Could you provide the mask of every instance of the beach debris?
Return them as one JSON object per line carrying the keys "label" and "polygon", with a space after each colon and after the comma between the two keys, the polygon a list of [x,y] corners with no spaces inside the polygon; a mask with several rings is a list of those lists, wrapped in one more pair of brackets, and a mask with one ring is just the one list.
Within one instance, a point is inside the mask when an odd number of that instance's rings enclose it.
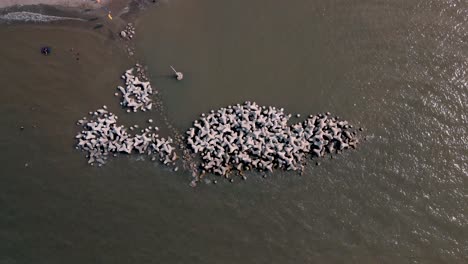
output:
{"label": "beach debris", "polygon": [[355,131],[350,129],[347,121],[342,121],[325,114],[312,115],[302,122],[292,125],[287,125],[291,115],[284,114],[284,109],[268,106],[260,106],[253,102],[247,102],[212,111],[194,122],[194,126],[187,131],[186,141],[190,149],[201,156],[200,170],[227,177],[230,171],[242,171],[254,169],[271,172],[274,168],[297,171],[303,171],[306,154],[315,157],[322,157],[327,153],[334,153],[350,148],[355,148],[358,142]]}
{"label": "beach debris", "polygon": [[133,56],[135,53],[135,52],[134,48],[130,47],[128,47],[127,50],[127,52],[129,56]]}
{"label": "beach debris", "polygon": [[[112,113],[104,109],[99,109],[89,114],[93,117],[86,119],[78,120],[77,124],[82,126],[82,130],[76,136],[78,150],[79,149],[87,152],[88,163],[100,165],[105,164],[109,154],[115,154],[119,153],[130,154],[136,153],[150,156],[155,160],[157,156],[160,161],[167,165],[173,165],[178,158],[173,145],[173,141],[170,137],[166,138],[159,138],[159,136],[154,130],[147,128],[140,134],[131,135],[127,132],[127,128],[122,125],[117,124],[118,117]],[[136,125],[129,128],[139,127]]]}
{"label": "beach debris", "polygon": [[171,65],[170,67],[175,74],[175,78],[179,81],[183,80],[183,73],[181,72],[176,71],[176,69]]}
{"label": "beach debris", "polygon": [[133,38],[135,35],[135,28],[132,23],[128,23],[126,26],[120,33],[121,38],[126,39],[133,39]]}
{"label": "beach debris", "polygon": [[[134,74],[135,68],[132,68],[128,70],[121,76],[125,83],[125,87],[119,86],[117,87],[120,92],[122,96],[122,100],[120,104],[124,107],[130,108],[134,112],[140,110],[144,112],[152,109],[153,105],[151,97],[154,93],[152,88],[150,82],[141,80],[142,78],[137,76]],[[137,73],[142,73],[137,65]]]}
{"label": "beach debris", "polygon": [[76,49],[72,48],[69,50],[71,52],[74,58],[78,61],[80,60],[80,52],[75,50]]}

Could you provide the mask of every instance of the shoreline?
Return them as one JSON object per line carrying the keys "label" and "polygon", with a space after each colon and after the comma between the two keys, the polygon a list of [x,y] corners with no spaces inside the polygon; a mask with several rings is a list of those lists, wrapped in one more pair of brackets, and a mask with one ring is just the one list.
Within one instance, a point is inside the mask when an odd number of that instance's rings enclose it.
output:
{"label": "shoreline", "polygon": [[122,37],[121,32],[129,29],[129,25],[134,30],[133,25],[135,25],[140,14],[147,9],[152,6],[160,2],[156,0],[101,0],[99,4],[94,0],[84,0],[77,3],[70,4],[68,0],[44,0],[34,1],[35,5],[19,4],[22,3],[29,3],[29,0],[12,0],[8,2],[0,4],[0,25],[13,26],[31,26],[77,28],[100,34],[113,41],[124,50],[128,57],[132,58],[133,64],[138,63],[139,58],[136,54],[136,49],[134,35],[134,31],[131,37]]}
{"label": "shoreline", "polygon": [[96,0],[82,0],[78,1],[60,0],[41,0],[37,1],[27,0],[12,0],[0,3],[0,25],[13,26],[33,26],[74,28],[78,28],[100,34],[113,41],[124,50],[128,57],[132,58],[133,64],[138,63],[138,59],[135,51],[136,47],[133,39],[134,31],[130,38],[126,38],[121,36],[122,31],[128,30],[129,25],[134,29],[131,25],[135,24],[141,12],[159,2],[151,0],[100,0],[99,4]]}
{"label": "shoreline", "polygon": [[[105,19],[122,24],[122,22],[133,22],[137,17],[139,12],[151,5],[157,3],[157,1],[147,0],[100,0],[99,4],[96,0],[82,0],[78,1],[60,0],[41,0],[37,1],[27,0],[13,0],[0,3],[0,21],[8,24],[29,23],[48,23],[58,21],[74,20],[95,21],[101,19]],[[54,19],[35,20],[29,19],[25,16],[22,18],[19,13],[33,13],[37,16],[52,16]],[[10,17],[3,18],[1,17],[9,14]],[[18,14],[16,17],[10,16],[16,13]]]}
{"label": "shoreline", "polygon": [[[59,18],[63,19],[42,20],[38,21],[30,20],[19,20],[19,19],[8,21],[4,27],[8,28],[8,26],[29,28],[38,27],[52,30],[57,28],[70,29],[78,29],[93,34],[99,35],[117,47],[123,54],[127,55],[120,58],[116,57],[115,59],[125,61],[133,65],[139,65],[139,61],[140,57],[136,55],[135,37],[135,29],[133,25],[143,11],[157,2],[142,0],[114,0],[90,10],[83,6],[55,5],[43,5],[44,2],[50,3],[50,1],[41,1],[38,5],[16,6],[11,6],[6,8],[0,9],[0,23],[2,14],[23,13],[39,14],[46,17]],[[182,143],[180,131],[173,131],[173,127],[164,115],[163,104],[159,97],[155,96],[154,101],[154,107],[159,110],[154,112],[154,116],[156,125],[160,126],[163,134],[169,134],[174,137],[174,143],[178,145]],[[177,157],[174,151],[164,150],[172,157],[168,160],[169,155],[164,155],[165,152],[159,148],[160,143],[158,143],[156,148],[152,145],[145,145],[144,151],[153,151],[160,154],[162,160],[165,165],[174,164],[172,169],[176,171],[179,169],[174,162]],[[96,162],[97,165],[101,166],[107,158],[107,155],[101,155],[99,151],[101,144],[87,146],[82,145],[88,153],[87,158],[91,159],[90,163]],[[135,135],[135,138],[130,137],[124,141],[124,145],[128,144],[130,146],[134,141],[136,142],[135,149],[139,147],[140,138],[146,138],[150,135],[158,137],[157,133],[145,134],[153,131],[148,130],[141,135]],[[117,114],[127,122],[130,120],[136,121],[141,118],[137,116],[131,116],[125,117],[125,114]],[[86,132],[93,133],[105,140],[106,134],[101,131]],[[116,107],[120,110],[113,110],[116,114],[126,109],[124,108]],[[168,137],[168,146],[173,140],[167,135],[161,135]],[[150,141],[160,142],[156,137]],[[134,129],[135,126],[128,126],[130,130]],[[103,104],[107,104],[111,106],[110,102],[103,102]],[[54,44],[50,42],[53,50],[54,50]],[[83,145],[86,139],[81,139]],[[155,156],[150,159],[155,161]],[[109,98],[113,97],[111,92]],[[108,141],[115,145],[113,141]]]}
{"label": "shoreline", "polygon": [[[65,0],[5,0],[0,3],[0,8],[6,8],[26,6],[40,5],[59,6],[69,8],[82,8],[95,9],[103,7],[111,4],[116,0],[77,0],[73,1]],[[128,2],[130,1],[125,1]]]}

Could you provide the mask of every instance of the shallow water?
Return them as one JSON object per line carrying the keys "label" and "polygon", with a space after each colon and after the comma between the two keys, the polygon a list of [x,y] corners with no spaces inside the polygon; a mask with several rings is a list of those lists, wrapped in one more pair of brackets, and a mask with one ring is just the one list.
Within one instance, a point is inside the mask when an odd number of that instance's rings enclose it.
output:
{"label": "shallow water", "polygon": [[[258,253],[278,260],[282,258],[304,263],[316,256],[336,256],[337,261],[346,261],[351,255],[360,258],[382,256],[386,259],[403,261],[442,262],[467,256],[467,168],[468,140],[466,54],[468,4],[461,1],[268,1],[232,1],[228,3],[213,0],[191,1],[174,0],[161,4],[160,8],[146,14],[140,22],[139,33],[140,46],[153,74],[153,79],[161,88],[170,116],[179,127],[185,129],[198,114],[230,104],[251,100],[262,104],[281,106],[292,113],[306,114],[329,111],[366,128],[364,134],[368,139],[359,150],[326,162],[325,167],[311,168],[296,186],[288,186],[278,179],[273,180],[278,186],[270,189],[272,204],[265,212],[273,226],[254,227],[254,219],[232,226],[234,232],[249,230],[253,236],[272,232],[276,235],[265,235],[262,240],[270,253]],[[169,64],[185,73],[186,79],[179,83],[165,76],[170,73]],[[240,205],[253,198],[247,195],[237,200]],[[244,261],[245,252],[232,250],[240,255],[238,261]],[[275,191],[281,193],[281,202],[274,201]]]}
{"label": "shallow water", "polygon": [[[104,103],[126,123],[143,121],[154,114],[125,115],[113,95],[120,72],[130,66],[106,36],[50,29],[41,32],[38,27],[1,27],[0,32],[7,41],[1,43],[0,77],[4,93],[0,100],[1,131],[0,208],[0,263],[349,263],[462,263],[467,260],[468,188],[467,75],[467,4],[461,1],[305,1],[195,1],[170,0],[149,11],[137,22],[139,55],[149,67],[151,79],[165,101],[168,118],[183,132],[200,113],[245,100],[284,107],[288,112],[304,114],[330,111],[365,129],[363,133],[367,138],[358,149],[321,162],[321,166],[310,166],[303,177],[293,173],[277,172],[265,179],[251,173],[246,182],[203,184],[193,189],[187,186],[191,178],[187,172],[173,173],[159,165],[122,156],[101,168],[88,167],[82,154],[73,149],[73,137],[78,130],[74,121]],[[37,51],[37,46],[52,44],[57,53],[46,60]],[[170,64],[186,74],[183,82],[170,79]],[[78,65],[67,49],[77,45],[82,55]]]}

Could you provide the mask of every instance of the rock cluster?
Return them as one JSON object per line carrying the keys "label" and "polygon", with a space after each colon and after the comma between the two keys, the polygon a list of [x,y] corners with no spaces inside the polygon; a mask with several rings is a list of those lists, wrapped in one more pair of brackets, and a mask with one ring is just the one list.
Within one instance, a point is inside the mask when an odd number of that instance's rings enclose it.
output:
{"label": "rock cluster", "polygon": [[[150,155],[154,161],[158,155],[160,160],[165,164],[174,164],[177,158],[174,147],[170,144],[174,143],[171,138],[160,138],[156,132],[159,128],[150,126],[142,130],[140,134],[130,135],[124,126],[117,124],[118,117],[112,113],[107,111],[105,105],[103,108],[90,113],[91,117],[89,120],[85,117],[76,124],[82,126],[83,130],[76,135],[77,145],[77,149],[88,152],[87,158],[89,164],[97,164],[100,166],[105,163],[109,154],[123,153],[128,154],[134,153]],[[129,128],[132,130],[139,127],[136,125]]]}
{"label": "rock cluster", "polygon": [[356,133],[346,121],[342,121],[337,117],[332,117],[330,113],[315,115],[311,115],[303,122],[289,126],[288,121],[291,115],[286,115],[282,108],[260,106],[253,102],[243,103],[213,111],[209,115],[202,114],[201,118],[194,122],[194,126],[187,131],[187,142],[192,151],[201,155],[201,167],[202,171],[226,176],[232,170],[242,171],[252,169],[257,169],[263,171],[271,171],[275,168],[290,170],[303,170],[304,158],[307,154],[318,157],[322,157],[327,153],[335,153],[351,147],[355,148],[358,143]]}
{"label": "rock cluster", "polygon": [[[154,93],[149,81],[145,81],[141,80],[142,78],[134,74],[135,68],[131,68],[124,73],[122,77],[125,83],[125,87],[119,86],[117,87],[120,92],[122,96],[122,100],[120,104],[124,107],[131,108],[126,111],[129,112],[131,111],[136,112],[140,110],[144,112],[152,109],[153,105],[151,97]],[[137,74],[141,72],[141,69],[136,65]]]}
{"label": "rock cluster", "polygon": [[120,33],[120,36],[125,39],[132,39],[135,35],[135,29],[132,23],[128,23],[124,30],[123,29]]}

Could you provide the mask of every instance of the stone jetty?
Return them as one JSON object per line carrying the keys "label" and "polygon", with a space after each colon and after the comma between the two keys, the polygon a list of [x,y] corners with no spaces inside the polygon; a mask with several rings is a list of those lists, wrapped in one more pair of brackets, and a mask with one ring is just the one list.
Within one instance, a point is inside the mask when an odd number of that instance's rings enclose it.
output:
{"label": "stone jetty", "polygon": [[[156,132],[158,128],[149,127],[142,129],[140,134],[133,135],[127,132],[127,128],[117,124],[118,117],[104,108],[90,112],[90,118],[85,117],[77,122],[77,125],[82,126],[83,130],[76,135],[77,145],[77,149],[87,152],[88,163],[93,165],[95,164],[100,166],[104,164],[108,158],[109,154],[115,154],[120,153],[129,154],[136,153],[150,156],[152,160],[158,159],[166,165],[174,165],[177,158],[176,149],[172,146],[173,140],[170,138],[160,138]],[[133,131],[139,127],[135,125],[131,127]]]}
{"label": "stone jetty", "polygon": [[241,172],[247,170],[256,169],[262,171],[271,171],[275,169],[295,170],[303,171],[306,156],[317,157],[322,157],[328,153],[338,153],[346,149],[355,148],[358,143],[356,132],[348,122],[332,116],[330,113],[311,115],[304,121],[293,125],[287,125],[291,115],[285,114],[283,108],[260,106],[253,102],[244,103],[226,107],[201,116],[186,133],[186,140],[189,147],[193,152],[201,156],[200,173],[212,173],[228,177],[228,172],[235,171]]}
{"label": "stone jetty", "polygon": [[[151,96],[158,92],[154,92],[149,81],[143,81],[141,76],[136,76],[142,71],[138,64],[136,67],[129,69],[121,76],[125,83],[125,87],[119,86],[116,88],[121,92],[122,99],[120,104],[124,107],[130,108],[126,111],[130,112],[131,111],[136,112],[140,110],[144,112],[152,109],[153,105]],[[134,73],[136,69],[137,73]]]}

